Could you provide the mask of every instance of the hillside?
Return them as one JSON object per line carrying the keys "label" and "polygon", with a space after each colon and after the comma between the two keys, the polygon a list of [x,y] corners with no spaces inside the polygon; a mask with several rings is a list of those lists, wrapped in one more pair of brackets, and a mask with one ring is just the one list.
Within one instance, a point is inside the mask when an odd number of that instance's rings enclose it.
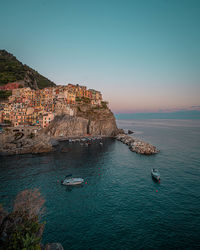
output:
{"label": "hillside", "polygon": [[33,89],[37,89],[37,88],[41,89],[50,86],[55,86],[55,83],[54,83],[45,77],[38,73],[38,72],[17,60],[13,55],[9,53],[5,50],[0,50],[0,86],[2,86],[10,82],[12,82],[21,81],[24,86],[27,86],[32,88]]}

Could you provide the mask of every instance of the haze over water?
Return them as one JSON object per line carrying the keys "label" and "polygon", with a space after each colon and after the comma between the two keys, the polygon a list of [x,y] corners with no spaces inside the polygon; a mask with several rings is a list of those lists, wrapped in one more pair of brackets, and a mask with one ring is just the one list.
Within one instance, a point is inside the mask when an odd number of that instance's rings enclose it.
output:
{"label": "haze over water", "polygon": [[[141,156],[130,151],[126,145],[111,139],[105,140],[102,148],[97,142],[88,147],[82,147],[78,144],[69,145],[63,142],[60,147],[68,148],[69,152],[63,153],[59,152],[42,155],[22,155],[7,157],[1,157],[0,180],[0,198],[2,203],[9,208],[14,198],[19,191],[28,188],[39,188],[46,201],[46,210],[43,219],[47,221],[44,234],[44,242],[61,242],[65,249],[198,249],[200,245],[199,233],[200,229],[200,185],[199,181],[200,175],[200,120],[121,120],[117,122],[120,127],[135,130],[135,136],[145,139],[158,147],[162,151],[154,156]],[[57,183],[68,173],[72,173],[75,177],[83,177],[87,183],[80,187],[68,188]],[[153,167],[158,168],[161,174],[161,181],[159,185],[152,180],[150,172]]]}

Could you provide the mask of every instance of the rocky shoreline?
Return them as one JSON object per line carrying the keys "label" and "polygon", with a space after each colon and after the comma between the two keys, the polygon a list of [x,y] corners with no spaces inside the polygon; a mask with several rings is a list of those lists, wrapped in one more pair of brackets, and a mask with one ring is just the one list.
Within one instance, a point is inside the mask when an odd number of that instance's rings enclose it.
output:
{"label": "rocky shoreline", "polygon": [[[158,153],[160,151],[156,147],[146,142],[128,135],[124,134],[122,130],[119,130],[121,133],[115,136],[107,136],[103,135],[95,136],[79,136],[57,137],[53,138],[47,135],[44,135],[42,131],[38,135],[31,139],[26,137],[21,139],[17,141],[13,141],[13,137],[10,134],[4,137],[4,141],[0,147],[0,155],[3,156],[9,155],[28,154],[49,153],[55,151],[55,147],[62,141],[75,142],[79,142],[81,146],[83,144],[81,143],[96,140],[100,140],[104,138],[109,138],[111,137],[129,146],[130,150],[139,154],[150,155]],[[12,139],[10,139],[10,135],[11,137]]]}
{"label": "rocky shoreline", "polygon": [[46,153],[51,152],[55,150],[54,146],[58,145],[58,141],[72,139],[80,139],[84,137],[113,137],[120,133],[117,127],[114,115],[108,108],[100,109],[94,109],[89,105],[80,105],[78,110],[76,116],[72,116],[65,114],[57,115],[48,127],[43,129],[36,127],[38,126],[18,127],[13,127],[5,128],[1,134],[0,132],[0,155],[6,155],[27,154]]}
{"label": "rocky shoreline", "polygon": [[[155,146],[128,135],[124,133],[123,129],[118,129],[116,123],[113,113],[109,109],[99,110],[91,110],[89,106],[81,106],[79,111],[78,116],[72,117],[68,115],[58,115],[47,128],[43,129],[34,126],[24,127],[13,127],[5,128],[3,132],[0,133],[0,155],[32,154],[53,152],[55,150],[55,146],[61,141],[67,140],[80,141],[85,138],[86,139],[109,137],[115,138],[129,146],[130,150],[139,154],[150,155],[155,154],[159,152]],[[133,132],[130,130],[129,134]]]}
{"label": "rocky shoreline", "polygon": [[146,155],[150,155],[157,154],[159,151],[156,147],[148,143],[137,138],[134,138],[125,134],[118,134],[115,138],[119,141],[120,141],[125,144],[129,146],[129,149],[133,152],[135,152],[139,154]]}

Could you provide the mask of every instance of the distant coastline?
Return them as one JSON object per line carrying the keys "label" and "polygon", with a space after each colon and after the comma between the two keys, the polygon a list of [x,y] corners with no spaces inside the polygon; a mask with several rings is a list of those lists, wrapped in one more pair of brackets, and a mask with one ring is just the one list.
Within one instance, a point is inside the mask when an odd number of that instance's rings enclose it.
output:
{"label": "distant coastline", "polygon": [[194,110],[190,110],[192,111],[181,111],[161,113],[162,112],[152,113],[122,113],[114,114],[117,120],[122,120],[141,119],[186,119],[184,120],[191,119],[200,119],[200,111]]}

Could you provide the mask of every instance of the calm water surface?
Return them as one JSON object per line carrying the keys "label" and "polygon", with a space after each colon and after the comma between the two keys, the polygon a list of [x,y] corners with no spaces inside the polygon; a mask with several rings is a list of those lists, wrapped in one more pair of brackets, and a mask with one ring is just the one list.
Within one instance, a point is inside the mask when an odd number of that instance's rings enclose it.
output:
{"label": "calm water surface", "polygon": [[[119,127],[135,131],[134,135],[155,145],[162,151],[156,156],[141,156],[130,151],[127,146],[117,141],[110,139],[105,140],[102,148],[98,143],[94,143],[88,147],[82,147],[78,144],[69,145],[63,142],[59,148],[65,147],[68,151],[64,153],[60,152],[42,155],[31,155],[0,157],[0,200],[7,209],[12,206],[12,201],[18,192],[27,188],[39,188],[46,201],[46,212],[43,219],[47,221],[44,234],[44,242],[61,242],[65,249],[200,249],[200,120],[122,120],[117,122]],[[75,177],[83,177],[86,183],[80,187],[68,188],[57,183],[68,173],[72,173]],[[158,168],[162,178],[160,184],[153,182],[150,173],[152,167]]]}

